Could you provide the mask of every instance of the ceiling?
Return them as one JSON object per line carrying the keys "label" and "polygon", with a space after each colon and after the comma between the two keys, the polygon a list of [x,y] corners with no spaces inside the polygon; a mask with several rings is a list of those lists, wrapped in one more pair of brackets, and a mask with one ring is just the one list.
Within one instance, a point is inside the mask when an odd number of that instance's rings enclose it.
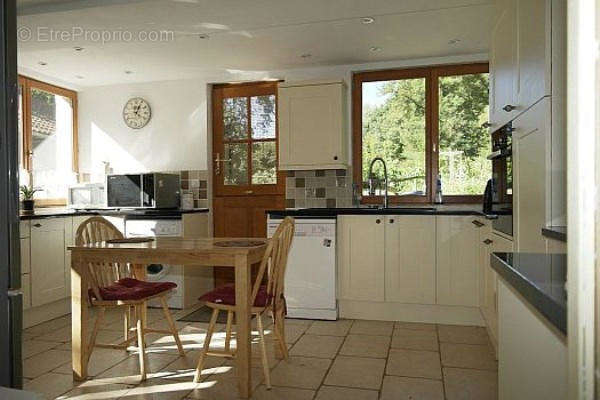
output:
{"label": "ceiling", "polygon": [[[436,57],[487,52],[493,0],[83,0],[75,1],[53,0],[18,0],[19,67],[83,87],[133,82],[191,78],[201,76],[215,76],[224,71],[267,71],[319,66],[365,63],[427,57]],[[373,23],[363,24],[362,17],[372,17]]]}

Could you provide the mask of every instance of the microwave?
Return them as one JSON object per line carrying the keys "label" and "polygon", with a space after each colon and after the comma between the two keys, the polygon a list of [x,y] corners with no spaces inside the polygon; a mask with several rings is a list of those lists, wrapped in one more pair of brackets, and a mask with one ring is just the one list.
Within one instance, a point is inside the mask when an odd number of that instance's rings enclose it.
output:
{"label": "microwave", "polygon": [[123,174],[107,175],[106,188],[107,207],[112,208],[180,208],[180,178],[178,174],[158,173],[144,173],[140,174]]}
{"label": "microwave", "polygon": [[104,208],[106,206],[105,199],[105,183],[87,183],[71,186],[68,189],[68,199],[67,204],[69,208],[78,209]]}

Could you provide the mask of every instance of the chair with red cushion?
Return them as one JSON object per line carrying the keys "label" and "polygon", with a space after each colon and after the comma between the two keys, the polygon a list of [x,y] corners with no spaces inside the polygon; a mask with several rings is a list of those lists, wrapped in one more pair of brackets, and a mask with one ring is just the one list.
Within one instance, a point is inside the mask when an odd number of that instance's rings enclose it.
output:
{"label": "chair with red cushion", "polygon": [[[258,331],[260,336],[261,354],[266,386],[271,389],[269,364],[267,358],[262,317],[263,313],[272,313],[274,324],[274,332],[278,349],[285,359],[289,358],[285,340],[284,321],[286,309],[284,294],[284,278],[288,255],[294,233],[294,219],[288,216],[281,223],[268,244],[252,288],[251,297],[251,312],[256,318]],[[200,300],[205,302],[205,305],[213,309],[202,352],[200,356],[194,378],[194,382],[199,382],[204,361],[207,355],[226,357],[234,357],[236,352],[230,351],[230,345],[233,319],[235,311],[235,285],[229,284],[217,288],[203,295]],[[220,311],[227,311],[226,333],[224,351],[209,351],[211,340]],[[267,284],[262,284],[265,273],[267,274]]]}
{"label": "chair with red cushion", "polygon": [[[172,282],[151,282],[135,279],[132,272],[132,266],[128,264],[110,263],[90,263],[87,270],[91,287],[88,291],[90,303],[99,308],[86,353],[88,361],[94,347],[125,349],[136,339],[139,350],[139,359],[142,382],[146,379],[146,370],[145,333],[160,333],[173,335],[180,355],[185,356],[179,336],[165,298],[178,286]],[[81,224],[76,233],[76,245],[82,245],[124,238],[121,232],[107,220],[101,217],[92,217]],[[124,341],[117,344],[103,344],[95,343],[99,328],[102,324],[106,307],[117,307],[123,309],[124,319]],[[146,328],[146,318],[145,311],[147,301],[155,298],[160,300],[167,321],[170,329],[166,331]],[[134,327],[129,326],[132,319],[132,312],[136,322]],[[137,331],[137,336],[129,334],[133,331]]]}

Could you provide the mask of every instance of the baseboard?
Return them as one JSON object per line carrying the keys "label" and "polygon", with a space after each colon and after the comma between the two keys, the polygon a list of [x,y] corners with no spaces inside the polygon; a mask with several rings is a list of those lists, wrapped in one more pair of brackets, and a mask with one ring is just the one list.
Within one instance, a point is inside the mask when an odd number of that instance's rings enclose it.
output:
{"label": "baseboard", "polygon": [[396,321],[458,325],[486,326],[478,307],[409,304],[385,302],[370,302],[343,300],[339,300],[339,308],[340,318],[391,321]]}
{"label": "baseboard", "polygon": [[34,307],[24,310],[23,315],[23,329],[69,314],[71,311],[71,298],[69,297],[64,299],[51,303],[36,307]]}

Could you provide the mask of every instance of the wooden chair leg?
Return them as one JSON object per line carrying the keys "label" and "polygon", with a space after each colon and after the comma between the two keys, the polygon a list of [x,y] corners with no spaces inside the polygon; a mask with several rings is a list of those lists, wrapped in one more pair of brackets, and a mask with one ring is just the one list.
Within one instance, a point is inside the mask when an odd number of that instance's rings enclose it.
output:
{"label": "wooden chair leg", "polygon": [[123,311],[124,323],[124,340],[128,340],[130,338],[131,314],[131,307],[127,306],[128,307],[125,307]]}
{"label": "wooden chair leg", "polygon": [[168,305],[164,296],[161,296],[160,300],[164,313],[166,319],[170,328],[172,334],[176,343],[180,356],[185,357],[185,353],[179,336],[177,330],[177,328],[172,318]]}
{"label": "wooden chair leg", "polygon": [[232,333],[232,327],[234,312],[232,311],[227,311],[227,320],[226,331],[225,344],[224,348],[225,352],[229,352],[230,350],[230,345]]}
{"label": "wooden chair leg", "polygon": [[284,313],[280,311],[275,319],[276,323],[274,326],[274,331],[278,332],[278,339],[279,345],[283,358],[287,360],[289,356],[286,339],[285,330],[285,322],[284,317],[285,319]]}
{"label": "wooden chair leg", "polygon": [[270,373],[270,369],[267,355],[265,338],[264,334],[264,330],[261,313],[258,313],[256,317],[257,322],[257,326],[259,333],[260,339],[261,355],[265,380],[265,384],[267,389],[271,389]]}
{"label": "wooden chair leg", "polygon": [[204,361],[210,346],[210,342],[215,328],[216,323],[219,313],[219,309],[214,309],[211,318],[208,329],[206,335],[204,344],[203,349],[200,355],[195,373],[193,382],[196,383],[200,382],[202,369]]}
{"label": "wooden chair leg", "polygon": [[145,345],[144,330],[145,323],[144,322],[144,314],[141,309],[141,305],[136,307],[137,321],[137,331],[139,354],[139,361],[140,367],[141,381],[145,381],[147,377],[147,373],[146,368],[147,365]]}
{"label": "wooden chair leg", "polygon": [[93,329],[85,356],[86,356],[88,363],[90,358],[93,351],[95,345],[98,332],[101,325],[103,321],[105,314],[105,307],[99,307],[98,315],[96,318]]}

